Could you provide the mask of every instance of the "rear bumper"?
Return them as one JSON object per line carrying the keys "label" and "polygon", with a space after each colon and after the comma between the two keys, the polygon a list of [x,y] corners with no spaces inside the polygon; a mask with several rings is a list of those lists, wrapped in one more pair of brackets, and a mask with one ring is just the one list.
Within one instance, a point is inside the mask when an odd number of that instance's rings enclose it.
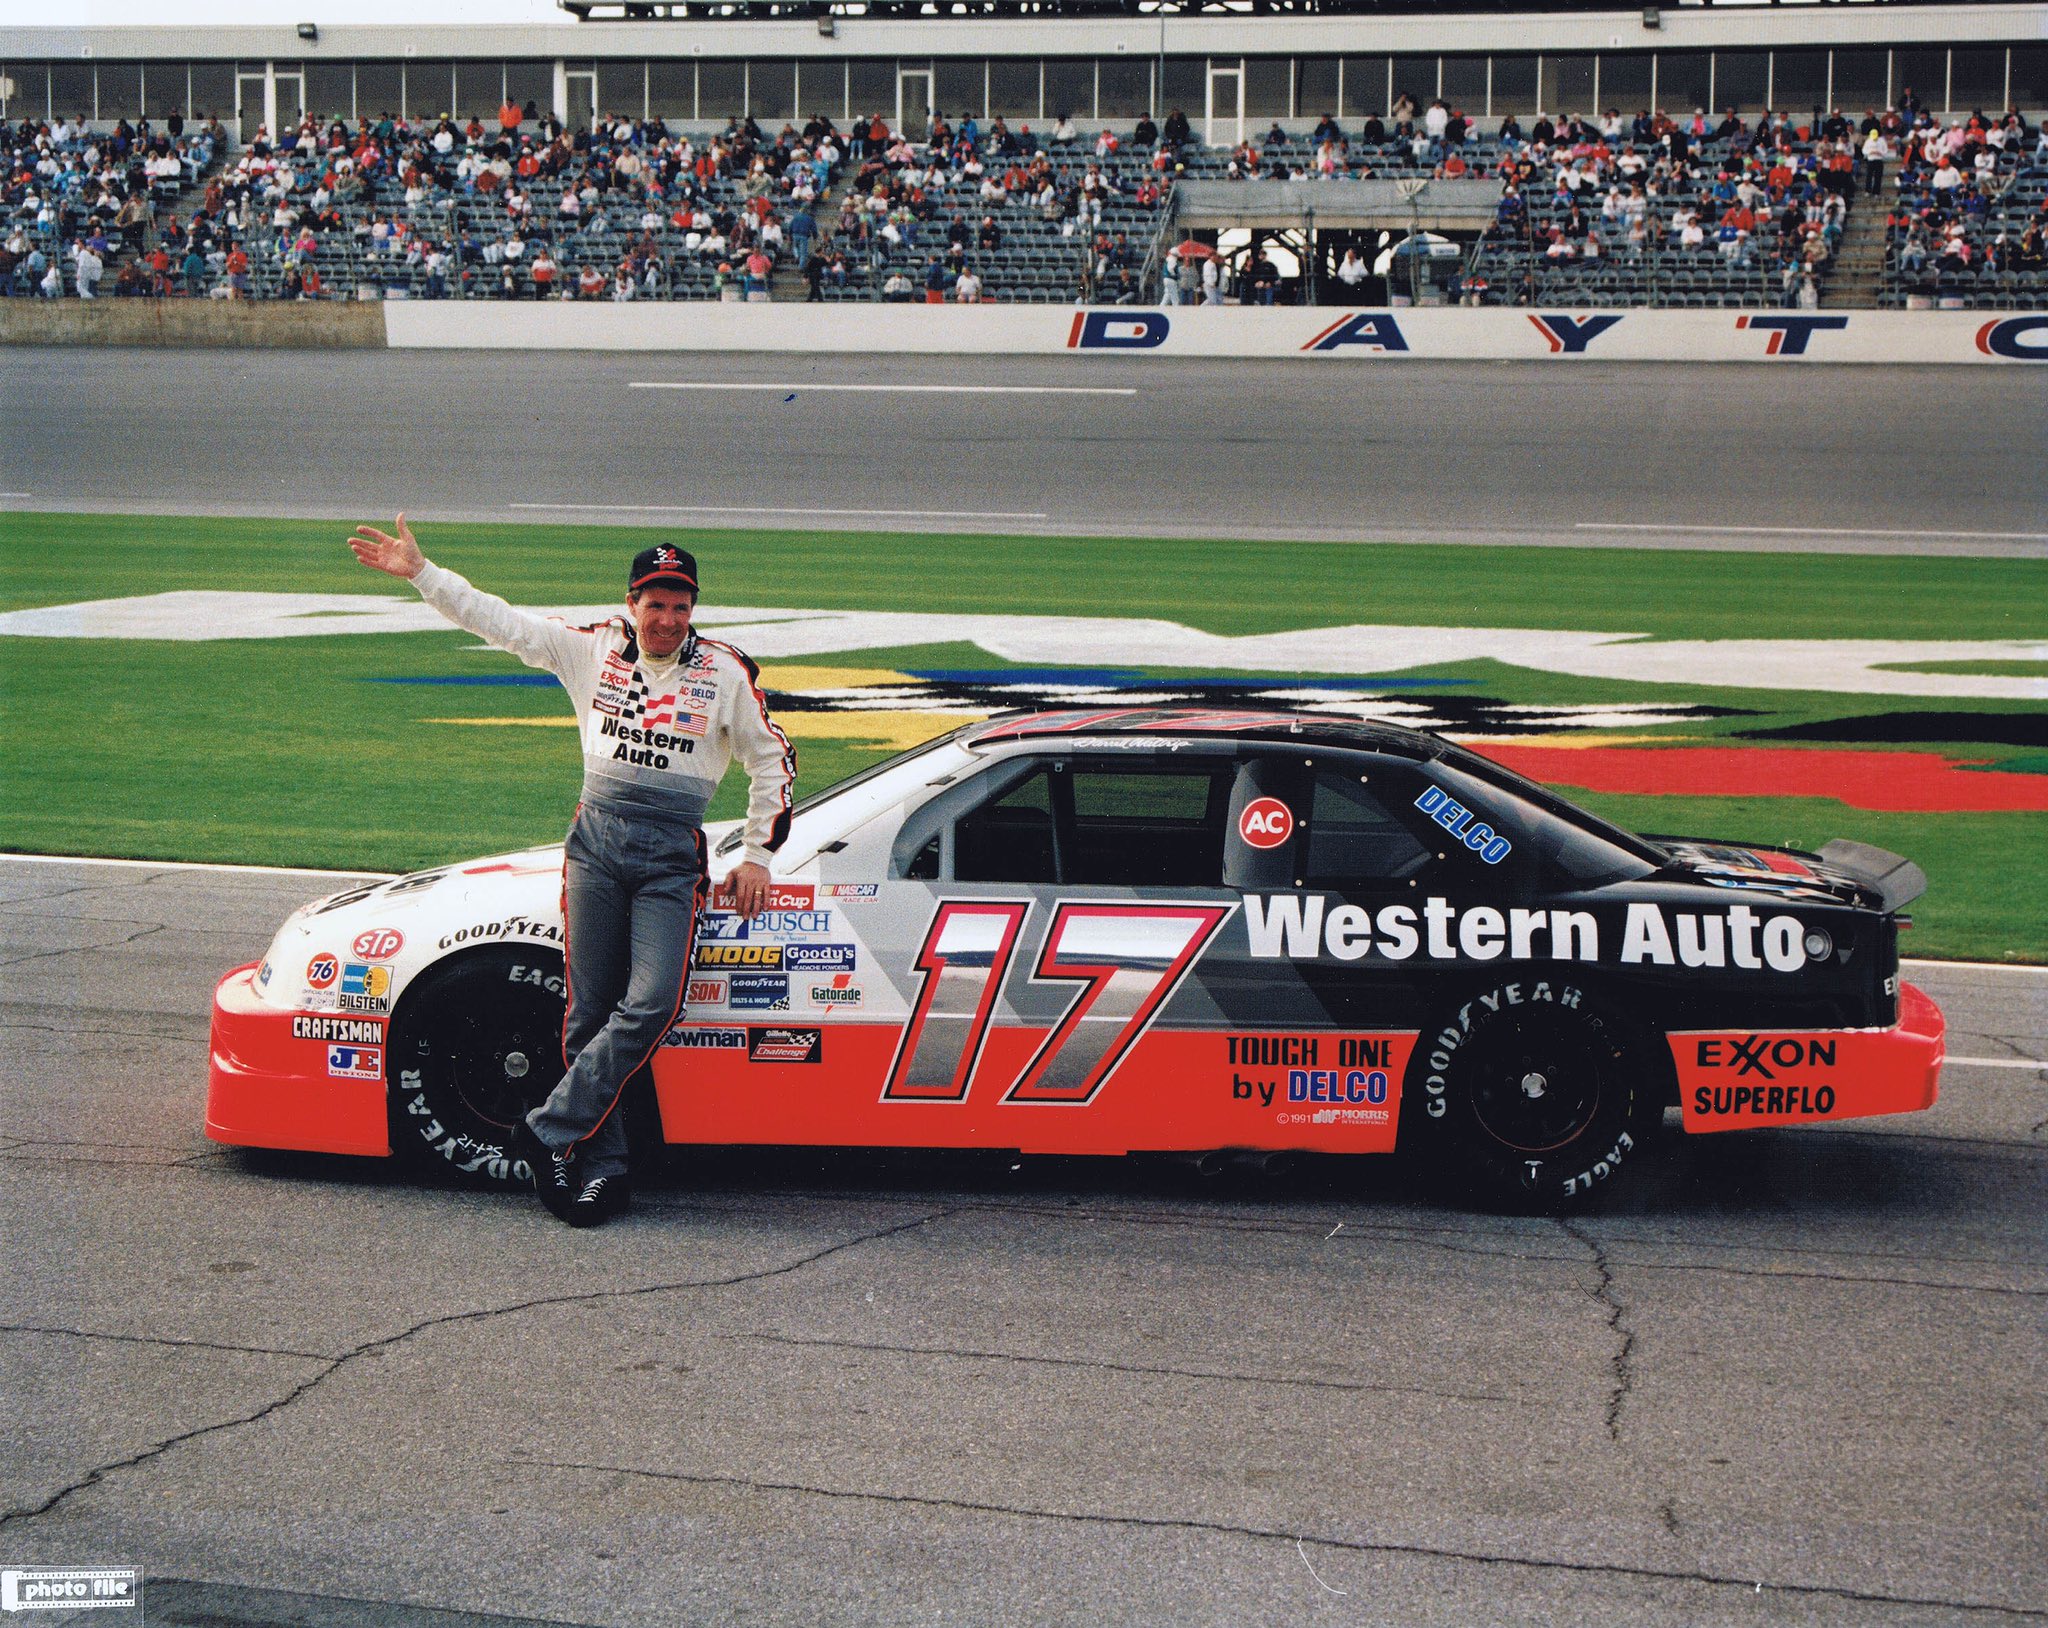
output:
{"label": "rear bumper", "polygon": [[282,1011],[260,1003],[253,982],[256,966],[237,967],[217,984],[213,1003],[205,1133],[211,1140],[230,1145],[363,1155],[390,1154],[384,1076],[384,1021]]}
{"label": "rear bumper", "polygon": [[1886,1029],[1742,1032],[1690,1031],[1669,1034],[1685,1130],[1702,1132],[1847,1119],[1924,1110],[1934,1105],[1945,1047],[1945,1020],[1935,1003],[1914,985],[1901,985],[1899,1022]]}

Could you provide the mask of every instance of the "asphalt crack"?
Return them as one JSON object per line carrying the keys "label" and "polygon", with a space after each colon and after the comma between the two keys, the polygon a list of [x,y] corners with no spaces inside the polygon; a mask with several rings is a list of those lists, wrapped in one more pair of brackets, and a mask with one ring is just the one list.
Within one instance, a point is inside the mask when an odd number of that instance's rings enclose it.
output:
{"label": "asphalt crack", "polygon": [[512,1461],[538,1469],[575,1471],[715,1487],[1126,1529],[1179,1530],[1371,1555],[1397,1555],[1500,1567],[1733,1588],[1751,1596],[1766,1588],[1778,1593],[1851,1602],[1973,1612],[2036,1620],[2048,1619],[2048,1610],[1990,1602],[1896,1595],[1823,1584],[1773,1581],[1690,1570],[1461,1550],[1430,1545],[1345,1538],[1196,1518],[1057,1509],[959,1498],[776,1481],[761,1478],[521,1457]]}
{"label": "asphalt crack", "polygon": [[1634,1382],[1633,1363],[1636,1335],[1627,1318],[1627,1311],[1614,1292],[1615,1278],[1605,1247],[1573,1222],[1559,1221],[1560,1229],[1592,1254],[1599,1281],[1591,1296],[1605,1309],[1608,1328],[1617,1339],[1617,1348],[1609,1360],[1613,1383],[1605,1410],[1604,1421],[1610,1440],[1619,1445],[1621,1439],[1621,1416]]}
{"label": "asphalt crack", "polygon": [[5,1323],[0,1325],[0,1332],[76,1338],[82,1340],[219,1351],[296,1358],[315,1361],[332,1361],[332,1353],[267,1347],[189,1338],[154,1337],[54,1326]]}
{"label": "asphalt crack", "polygon": [[435,1315],[390,1335],[362,1342],[331,1358],[322,1358],[324,1366],[277,1398],[250,1413],[186,1430],[126,1457],[94,1467],[34,1505],[0,1512],[0,1530],[42,1517],[74,1497],[118,1473],[147,1463],[187,1442],[260,1422],[286,1409],[358,1359],[393,1349],[432,1328],[495,1318],[543,1307],[617,1301],[667,1292],[734,1287],[789,1275],[851,1249],[927,1225],[955,1213],[949,1209],[935,1211],[888,1227],[870,1229],[776,1266],[712,1279],[690,1279],[618,1289],[533,1297],[506,1305]]}
{"label": "asphalt crack", "polygon": [[991,1350],[787,1336],[763,1331],[718,1336],[725,1339],[750,1340],[808,1348],[831,1348],[878,1353],[948,1357],[1161,1377],[1199,1379],[1346,1392],[1403,1393],[1461,1402],[1510,1403],[1515,1399],[1502,1393],[1469,1393],[1439,1390],[1424,1386],[1323,1379],[1274,1377],[1269,1375],[1117,1362],[1105,1359],[1056,1357]]}
{"label": "asphalt crack", "polygon": [[14,967],[38,960],[85,953],[103,952],[134,943],[141,939],[166,930],[166,924],[159,923],[147,926],[123,937],[103,943],[89,944],[37,952],[0,961],[0,967]]}

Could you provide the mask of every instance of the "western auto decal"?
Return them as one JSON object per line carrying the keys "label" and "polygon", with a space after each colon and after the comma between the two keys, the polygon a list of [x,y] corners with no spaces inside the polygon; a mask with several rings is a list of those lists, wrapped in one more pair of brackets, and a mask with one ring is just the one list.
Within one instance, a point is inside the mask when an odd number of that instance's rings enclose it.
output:
{"label": "western auto decal", "polygon": [[[1003,1085],[1002,1102],[1081,1105],[1093,1101],[1236,907],[1232,904],[1120,904],[1062,901],[1055,905],[1030,974],[1034,982],[1075,986],[1069,1006],[1025,1065]],[[968,1099],[992,1024],[994,1007],[1032,908],[1027,901],[943,901],[935,913],[916,961],[922,987],[893,1057],[883,1100],[961,1102]]]}
{"label": "western auto decal", "polygon": [[1262,796],[1247,803],[1239,817],[1239,835],[1247,845],[1256,849],[1272,849],[1282,846],[1292,837],[1295,821],[1289,807],[1277,798]]}

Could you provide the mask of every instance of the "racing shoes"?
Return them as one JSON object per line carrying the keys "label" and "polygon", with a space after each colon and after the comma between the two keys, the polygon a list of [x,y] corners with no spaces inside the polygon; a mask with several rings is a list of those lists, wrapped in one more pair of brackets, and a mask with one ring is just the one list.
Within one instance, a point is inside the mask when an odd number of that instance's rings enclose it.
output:
{"label": "racing shoes", "polygon": [[515,1125],[509,1147],[512,1158],[526,1161],[531,1171],[534,1189],[542,1204],[559,1220],[572,1221],[571,1211],[579,1196],[579,1189],[572,1172],[570,1155],[549,1149],[540,1139],[523,1116]]}
{"label": "racing shoes", "polygon": [[601,1225],[627,1208],[630,1203],[630,1186],[624,1176],[605,1176],[599,1175],[583,1182],[567,1214],[561,1217],[573,1226],[590,1227]]}

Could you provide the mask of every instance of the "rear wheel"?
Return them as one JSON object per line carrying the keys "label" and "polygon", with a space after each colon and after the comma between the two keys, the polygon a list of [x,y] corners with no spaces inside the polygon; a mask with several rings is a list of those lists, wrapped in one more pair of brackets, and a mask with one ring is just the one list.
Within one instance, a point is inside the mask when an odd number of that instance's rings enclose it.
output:
{"label": "rear wheel", "polygon": [[1664,1100],[1653,1052],[1614,1011],[1565,978],[1532,976],[1499,984],[1443,1015],[1422,1037],[1410,1072],[1408,1135],[1470,1183],[1487,1200],[1520,1208],[1558,1208],[1611,1185],[1622,1166],[1641,1155]]}
{"label": "rear wheel", "polygon": [[525,1164],[506,1153],[513,1123],[551,1092],[562,1074],[562,1030],[566,993],[561,952],[541,946],[498,945],[477,950],[429,969],[409,990],[393,1025],[387,1054],[392,1144],[396,1152],[426,1167],[451,1172],[483,1185],[511,1187],[531,1179]]}

